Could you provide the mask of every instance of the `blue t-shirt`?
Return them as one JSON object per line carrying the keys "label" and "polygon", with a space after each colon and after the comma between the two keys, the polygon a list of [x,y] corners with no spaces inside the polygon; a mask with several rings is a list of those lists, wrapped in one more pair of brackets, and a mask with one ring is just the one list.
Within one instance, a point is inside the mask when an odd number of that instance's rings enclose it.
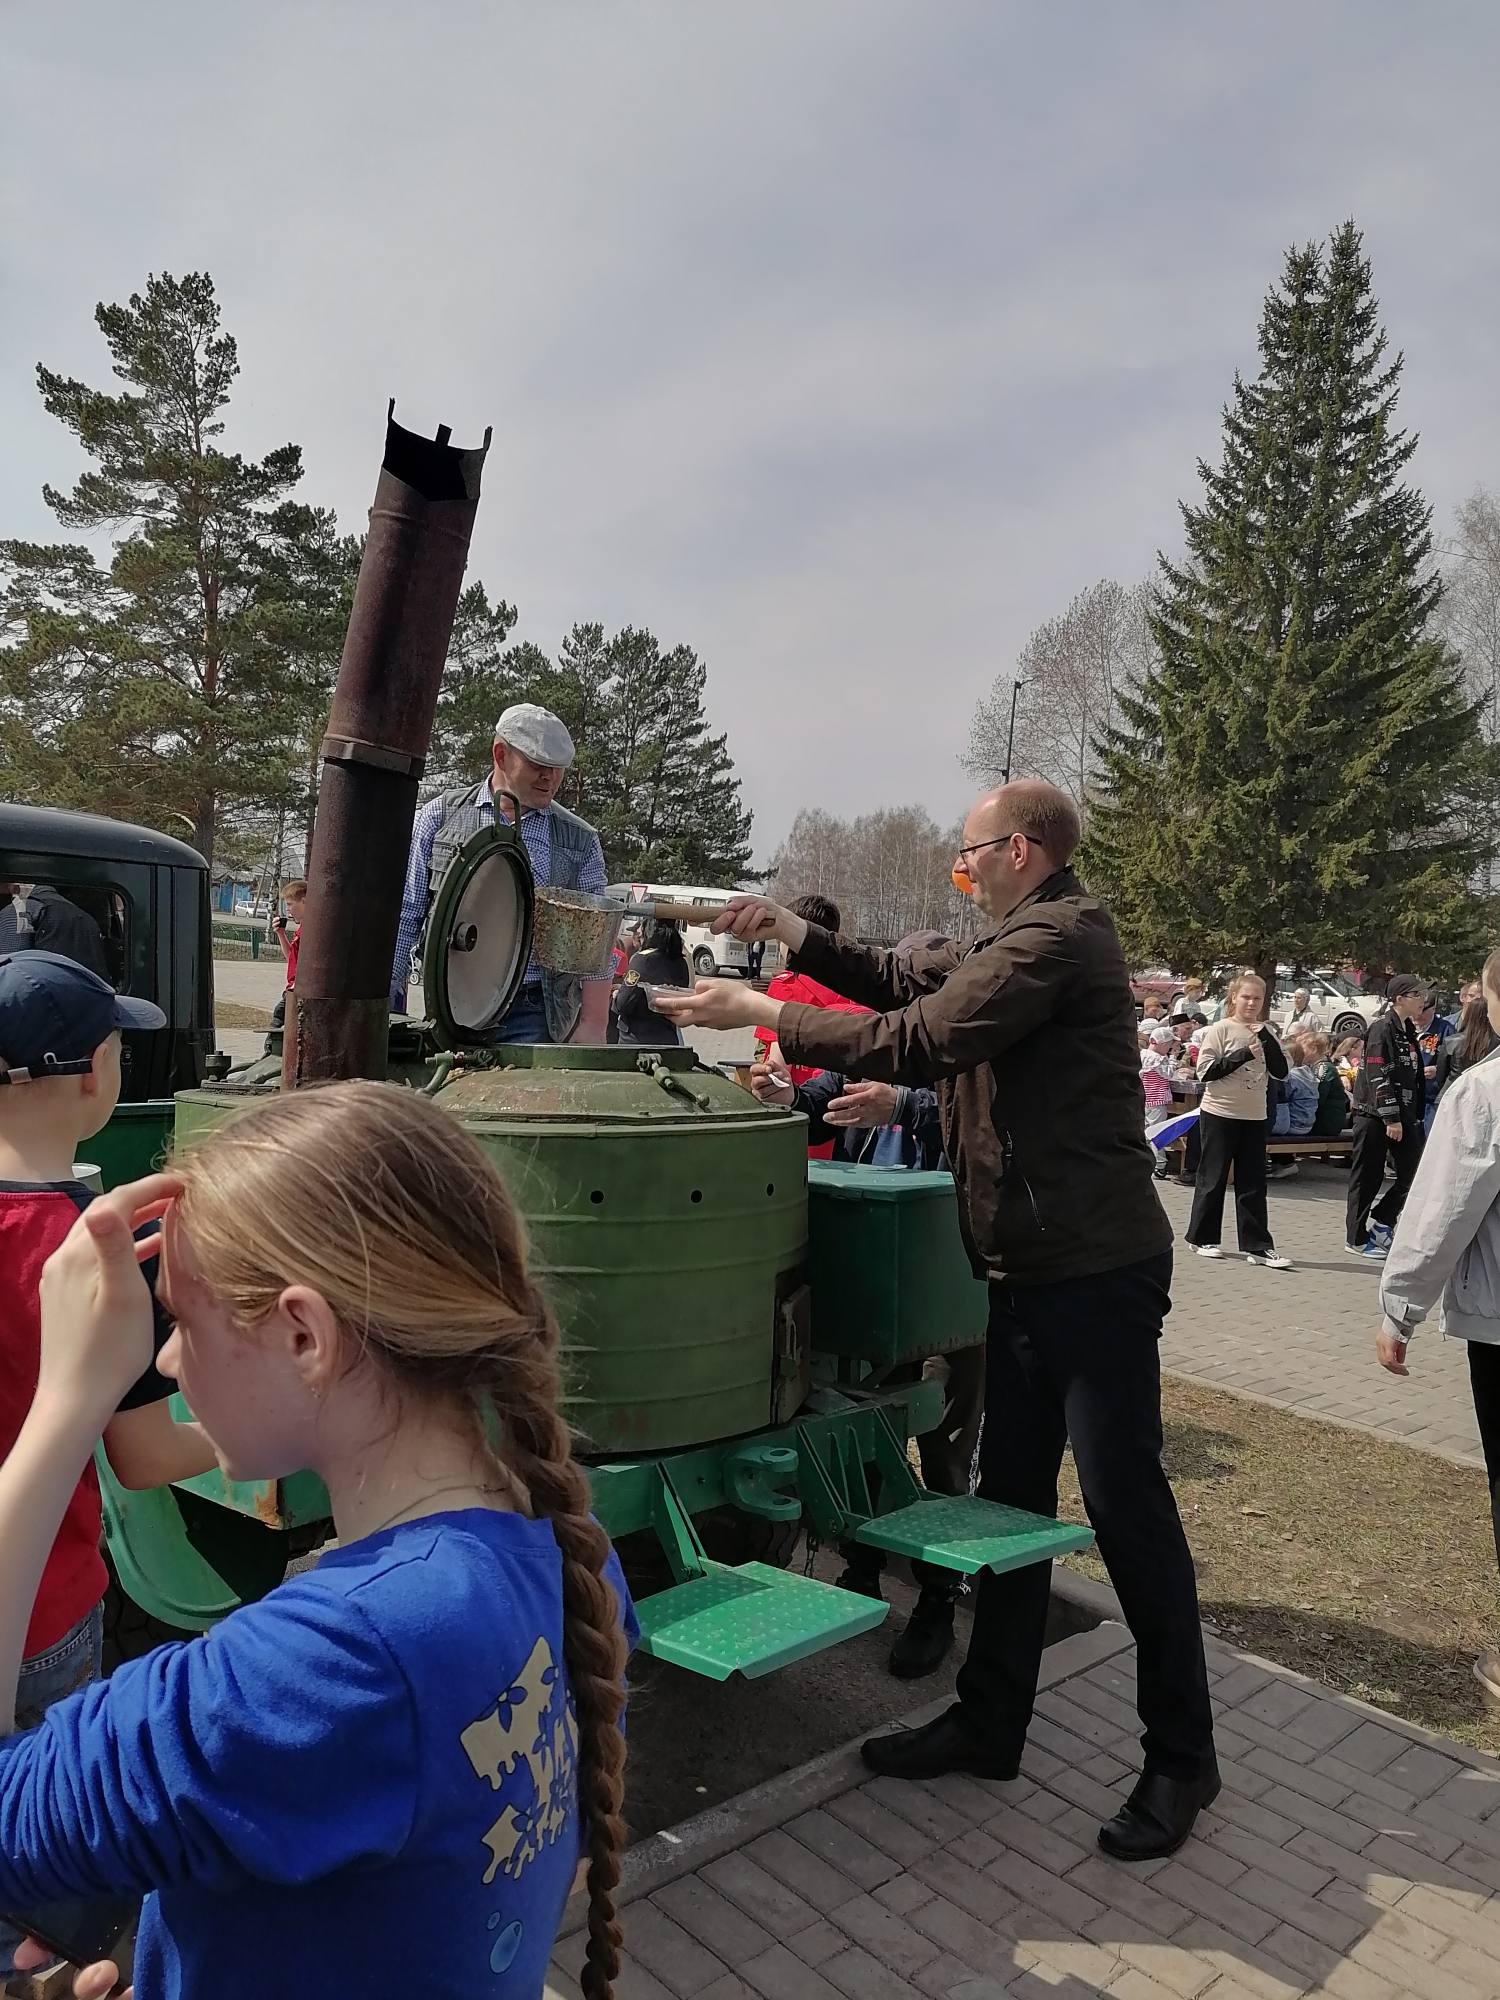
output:
{"label": "blue t-shirt", "polygon": [[[147,1891],[134,1966],[137,2000],[213,1994],[216,2000],[325,2000],[330,1993],[452,1995],[454,2000],[536,2000],[581,1849],[576,1790],[577,1728],[563,1661],[560,1554],[549,1522],[467,1509],[406,1524],[336,1550],[194,1641],[165,1645],[52,1708],[40,1728],[0,1744],[0,1908],[23,1909],[69,1895]],[[639,1630],[614,1556],[609,1571],[632,1645]]]}

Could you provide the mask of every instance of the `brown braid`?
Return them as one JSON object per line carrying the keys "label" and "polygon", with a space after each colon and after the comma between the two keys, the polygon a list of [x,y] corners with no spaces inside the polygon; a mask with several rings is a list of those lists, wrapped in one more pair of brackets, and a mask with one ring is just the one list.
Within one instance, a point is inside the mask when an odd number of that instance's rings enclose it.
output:
{"label": "brown braid", "polygon": [[585,2000],[611,2000],[623,1943],[614,1898],[620,1875],[625,1744],[621,1727],[626,1653],[616,1595],[603,1573],[611,1545],[590,1511],[590,1487],[561,1418],[557,1326],[528,1272],[525,1231],[494,1165],[453,1119],[418,1093],[370,1083],[347,1083],[273,1099],[217,1131],[177,1165],[186,1185],[178,1215],[206,1282],[244,1325],[268,1314],[287,1285],[306,1284],[326,1298],[360,1350],[381,1364],[405,1392],[452,1401],[472,1417],[494,1414],[503,1463],[528,1493],[532,1514],[549,1519],[561,1554],[564,1656],[578,1722],[578,1801],[588,1840],[589,1939],[582,1981]]}
{"label": "brown braid", "polygon": [[509,1385],[506,1460],[529,1489],[534,1512],[550,1519],[562,1553],[564,1647],[579,1723],[578,1803],[587,1823],[589,1939],[581,1983],[585,2000],[611,2000],[614,1979],[619,1976],[622,1935],[614,1901],[625,1837],[623,1817],[625,1739],[619,1725],[624,1702],[625,1647],[615,1592],[602,1573],[611,1546],[602,1528],[591,1518],[589,1480],[571,1455],[570,1436],[558,1413],[555,1393],[528,1401]]}

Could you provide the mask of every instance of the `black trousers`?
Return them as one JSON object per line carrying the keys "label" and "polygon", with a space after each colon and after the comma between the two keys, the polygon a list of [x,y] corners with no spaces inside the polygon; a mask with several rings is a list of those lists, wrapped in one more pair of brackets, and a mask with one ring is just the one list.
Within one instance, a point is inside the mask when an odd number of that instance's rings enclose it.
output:
{"label": "black trousers", "polygon": [[1186,1241],[1194,1245],[1218,1244],[1221,1240],[1225,1197],[1231,1165],[1234,1175],[1238,1247],[1243,1254],[1266,1254],[1274,1248],[1268,1222],[1266,1190],[1266,1125],[1263,1121],[1226,1118],[1201,1111],[1197,1125],[1201,1136],[1201,1150]]}
{"label": "black trousers", "polygon": [[[1424,1137],[1420,1120],[1403,1119],[1401,1140],[1390,1141],[1381,1116],[1357,1112],[1353,1118],[1353,1138],[1347,1198],[1346,1241],[1360,1248],[1366,1241],[1371,1219],[1392,1229],[1398,1220],[1421,1157]],[[1389,1191],[1376,1203],[1382,1183],[1388,1150],[1395,1163],[1395,1179]]]}
{"label": "black trousers", "polygon": [[[1159,1335],[1170,1301],[1171,1251],[1098,1276],[1042,1285],[991,1284],[985,1426],[981,1445],[979,1493],[989,1499],[1055,1518],[1058,1475],[1065,1446],[1071,1440],[1087,1514],[1137,1648],[1138,1700],[1146,1768],[1178,1779],[1196,1776],[1214,1762],[1212,1720],[1193,1565],[1173,1495],[1161,1465]],[[1001,1754],[1019,1752],[1030,1722],[1044,1641],[1051,1567],[1043,1562],[1001,1574],[980,1574],[971,1644],[956,1684],[966,1728]]]}
{"label": "black trousers", "polygon": [[1498,1566],[1500,1562],[1500,1346],[1471,1341],[1467,1347],[1474,1405],[1480,1433],[1490,1491],[1492,1518]]}

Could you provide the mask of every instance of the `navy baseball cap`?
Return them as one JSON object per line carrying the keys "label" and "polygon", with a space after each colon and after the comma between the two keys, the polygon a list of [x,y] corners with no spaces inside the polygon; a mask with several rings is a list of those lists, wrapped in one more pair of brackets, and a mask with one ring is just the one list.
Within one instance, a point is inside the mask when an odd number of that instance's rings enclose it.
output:
{"label": "navy baseball cap", "polygon": [[92,970],[64,956],[38,949],[0,955],[0,1083],[17,1083],[49,1076],[81,1074],[90,1069],[93,1053],[116,1028],[155,1030],[166,1025],[165,1013],[153,1003],[119,994]]}

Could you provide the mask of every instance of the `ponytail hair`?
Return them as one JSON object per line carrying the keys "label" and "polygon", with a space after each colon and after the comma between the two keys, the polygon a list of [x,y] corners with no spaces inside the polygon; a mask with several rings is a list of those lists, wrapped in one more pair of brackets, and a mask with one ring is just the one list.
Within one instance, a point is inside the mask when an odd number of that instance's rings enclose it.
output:
{"label": "ponytail hair", "polygon": [[500,1176],[472,1137],[420,1093],[357,1080],[279,1096],[219,1128],[173,1167],[185,1183],[177,1214],[207,1284],[244,1326],[266,1317],[287,1285],[304,1284],[325,1297],[358,1354],[374,1360],[401,1393],[449,1402],[472,1416],[498,1458],[525,1490],[534,1516],[549,1519],[562,1557],[563,1647],[579,1728],[577,1795],[586,1831],[589,1942],[581,1983],[586,2000],[611,2000],[623,1939],[614,1904],[622,1850],[624,1645],[616,1594],[604,1574],[610,1543],[591,1513],[589,1484],[560,1413],[559,1329],[529,1270],[523,1226]]}

